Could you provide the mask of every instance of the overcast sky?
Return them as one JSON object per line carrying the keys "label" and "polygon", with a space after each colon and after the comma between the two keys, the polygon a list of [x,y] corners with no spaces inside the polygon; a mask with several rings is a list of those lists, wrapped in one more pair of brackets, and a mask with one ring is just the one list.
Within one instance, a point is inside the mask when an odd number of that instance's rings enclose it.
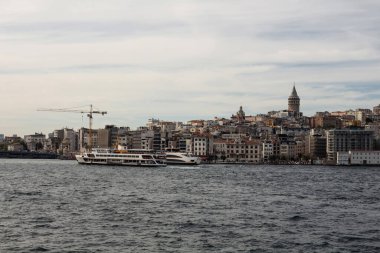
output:
{"label": "overcast sky", "polygon": [[215,116],[228,117],[237,111],[241,104],[248,116],[287,108],[287,99],[295,82],[301,101],[301,110],[307,115],[312,115],[317,111],[329,111],[372,107],[380,103],[380,0],[307,0],[133,0],[0,0],[0,133],[24,135],[42,131],[46,134],[52,130],[67,127],[76,129],[89,124],[86,117],[79,114],[65,113],[37,112],[36,108],[68,108],[91,104],[98,109],[108,111],[108,116],[94,116],[95,129],[110,124],[135,128],[153,117],[165,120],[185,121],[193,119],[210,119]]}

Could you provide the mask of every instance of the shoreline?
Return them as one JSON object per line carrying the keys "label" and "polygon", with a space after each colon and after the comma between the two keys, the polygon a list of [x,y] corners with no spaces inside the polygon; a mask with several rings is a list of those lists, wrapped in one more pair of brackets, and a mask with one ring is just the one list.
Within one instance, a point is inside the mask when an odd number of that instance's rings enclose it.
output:
{"label": "shoreline", "polygon": [[[257,165],[280,166],[316,166],[339,167],[380,167],[380,164],[350,164],[346,165],[328,164],[322,164],[300,163],[258,163],[236,162],[204,162],[199,165],[248,165],[253,166]],[[28,152],[0,151],[0,159],[30,159],[53,160],[68,160],[72,161],[76,159],[69,159],[56,154],[50,153]],[[171,165],[166,165],[169,166]]]}

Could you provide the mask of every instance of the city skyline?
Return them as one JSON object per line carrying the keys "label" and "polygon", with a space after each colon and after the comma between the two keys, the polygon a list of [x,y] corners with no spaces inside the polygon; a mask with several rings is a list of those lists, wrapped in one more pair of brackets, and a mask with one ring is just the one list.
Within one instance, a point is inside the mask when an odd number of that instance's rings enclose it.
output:
{"label": "city skyline", "polygon": [[[149,118],[145,119],[144,123],[137,125],[117,125],[111,122],[104,123],[103,126],[94,126],[94,119],[93,122],[93,129],[101,129],[105,126],[126,127],[130,128],[131,130],[135,130],[140,127],[144,127],[148,124],[151,119],[161,121],[185,123],[192,121],[204,121],[215,120],[216,118],[223,119],[232,119],[241,113],[248,117],[249,116],[268,115],[274,112],[288,112],[289,117],[293,117],[297,118],[305,116],[308,118],[314,117],[318,114],[323,114],[329,111],[317,111],[312,115],[303,115],[303,111],[298,111],[301,103],[302,105],[302,98],[298,97],[297,91],[295,85],[293,85],[292,91],[287,100],[288,104],[288,109],[279,109],[268,112],[255,114],[245,114],[243,107],[241,105],[239,111],[235,113],[231,112],[228,116],[224,117],[224,116],[217,115],[213,118],[199,118],[187,119],[184,121],[176,119],[171,120],[155,118]],[[0,133],[4,136],[10,136],[14,135],[22,137],[22,136],[27,135],[34,134],[32,133],[47,135],[57,130],[64,129],[69,129],[78,130],[81,128],[89,129],[89,120],[88,115],[91,105],[84,106],[69,108],[40,108],[36,111],[51,113],[65,114],[76,115],[77,120],[79,117],[78,113],[81,113],[82,123],[80,127],[71,126],[67,126],[57,127],[53,129],[46,129],[46,131],[36,131],[28,133],[26,132],[20,135],[16,133],[8,134]],[[107,111],[101,111],[96,108],[92,108],[94,112],[93,117],[102,119],[102,116],[107,115]],[[360,108],[356,108],[356,111],[361,110],[369,110],[375,112],[380,106],[380,104],[372,107]],[[351,113],[350,111],[356,112],[352,108],[348,109],[347,108],[343,110],[333,111],[330,110],[329,112],[334,113],[334,112],[339,114],[343,112]],[[298,100],[298,107],[299,108],[295,109],[290,105],[294,105],[293,99],[296,96]],[[273,117],[279,117],[278,115]]]}
{"label": "city skyline", "polygon": [[1,1],[0,6],[0,67],[1,117],[0,132],[9,135],[16,133],[21,135],[48,131],[62,127],[76,128],[88,126],[87,117],[76,114],[37,112],[37,108],[66,108],[89,104],[109,113],[105,117],[95,116],[94,128],[110,124],[134,127],[142,125],[150,118],[181,121],[196,119],[209,119],[215,116],[228,117],[242,105],[248,116],[287,108],[287,100],[294,82],[301,100],[301,111],[309,117],[317,111],[369,108],[379,104],[380,80],[379,35],[377,25],[379,18],[380,4],[373,1],[313,1],[306,3],[294,1],[194,1],[129,1],[32,1]]}

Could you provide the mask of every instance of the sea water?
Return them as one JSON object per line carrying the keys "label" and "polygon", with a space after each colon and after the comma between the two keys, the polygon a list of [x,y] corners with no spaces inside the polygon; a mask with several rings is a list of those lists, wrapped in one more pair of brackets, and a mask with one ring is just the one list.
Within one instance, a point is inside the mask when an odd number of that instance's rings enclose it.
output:
{"label": "sea water", "polygon": [[236,252],[380,252],[380,168],[352,167],[238,165],[203,165],[195,167],[170,166],[161,168],[121,167],[79,165],[74,161],[1,159],[0,164],[0,252]]}

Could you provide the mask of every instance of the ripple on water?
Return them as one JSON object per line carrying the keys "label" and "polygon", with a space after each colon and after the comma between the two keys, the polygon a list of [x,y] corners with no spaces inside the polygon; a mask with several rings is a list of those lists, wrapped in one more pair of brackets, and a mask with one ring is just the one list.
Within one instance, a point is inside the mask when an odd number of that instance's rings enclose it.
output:
{"label": "ripple on water", "polygon": [[28,161],[6,160],[7,166],[0,169],[0,252],[192,252],[376,252],[380,252],[379,244],[380,222],[378,216],[379,209],[380,169],[338,169],[327,167],[293,166],[260,166],[210,165],[188,168],[180,167],[152,168],[81,166],[71,161]]}

